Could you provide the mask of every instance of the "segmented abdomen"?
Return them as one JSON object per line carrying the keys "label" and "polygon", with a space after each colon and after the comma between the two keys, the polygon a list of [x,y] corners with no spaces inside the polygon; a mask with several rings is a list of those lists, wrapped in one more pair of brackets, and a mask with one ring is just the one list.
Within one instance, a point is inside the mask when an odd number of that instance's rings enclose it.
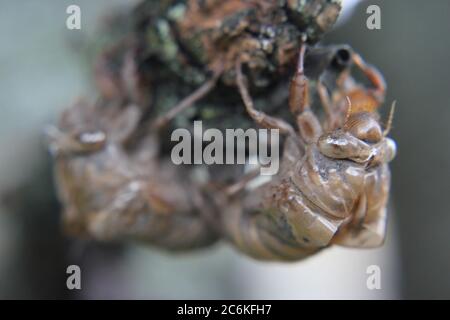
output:
{"label": "segmented abdomen", "polygon": [[353,209],[359,198],[364,193],[366,172],[363,166],[341,160],[337,161],[327,158],[319,153],[314,147],[306,148],[306,156],[301,157],[301,152],[297,149],[292,155],[292,150],[285,154],[280,174],[267,184],[256,190],[250,191],[250,196],[246,199],[237,201],[225,215],[223,222],[229,238],[239,249],[256,258],[275,260],[297,260],[308,256],[329,245],[341,226],[350,222],[353,216]]}

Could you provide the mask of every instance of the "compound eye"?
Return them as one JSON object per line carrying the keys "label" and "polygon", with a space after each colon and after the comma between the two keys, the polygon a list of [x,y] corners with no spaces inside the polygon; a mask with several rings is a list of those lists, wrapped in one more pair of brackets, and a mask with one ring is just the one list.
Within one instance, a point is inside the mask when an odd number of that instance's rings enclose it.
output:
{"label": "compound eye", "polygon": [[397,150],[396,144],[393,139],[387,138],[386,141],[388,153],[387,162],[391,161],[395,158]]}

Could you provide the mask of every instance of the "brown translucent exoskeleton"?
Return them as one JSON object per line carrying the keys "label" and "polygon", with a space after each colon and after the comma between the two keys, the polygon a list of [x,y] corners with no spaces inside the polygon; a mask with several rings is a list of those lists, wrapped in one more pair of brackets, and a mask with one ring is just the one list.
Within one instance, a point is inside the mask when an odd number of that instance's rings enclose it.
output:
{"label": "brown translucent exoskeleton", "polygon": [[[258,259],[283,260],[297,260],[308,256],[332,244],[352,247],[367,248],[380,246],[384,242],[386,225],[386,206],[388,201],[390,182],[389,162],[394,158],[396,151],[395,142],[387,137],[392,121],[393,107],[385,131],[381,127],[376,109],[384,98],[384,82],[379,72],[366,64],[356,53],[352,58],[374,84],[375,88],[371,89],[355,84],[353,88],[348,85],[352,79],[345,79],[345,86],[340,86],[341,91],[333,93],[334,98],[330,100],[323,90],[320,94],[330,102],[326,107],[326,118],[322,123],[309,107],[308,94],[308,80],[303,73],[303,61],[305,50],[304,45],[300,52],[299,64],[291,83],[289,106],[296,120],[298,131],[281,119],[275,119],[256,110],[249,95],[240,65],[236,64],[237,82],[249,114],[260,124],[269,128],[277,128],[287,136],[279,173],[267,183],[252,190],[235,191],[226,201],[230,201],[228,213],[223,213],[224,234],[241,250]],[[342,113],[341,97],[345,97],[347,109]]]}
{"label": "brown translucent exoskeleton", "polygon": [[[332,244],[354,247],[376,247],[384,242],[386,222],[386,206],[389,194],[390,174],[388,163],[395,157],[395,142],[387,137],[392,121],[392,110],[385,130],[381,126],[374,102],[379,106],[384,98],[384,82],[379,73],[355,54],[352,60],[372,79],[375,89],[366,88],[355,83],[348,74],[341,77],[339,87],[329,98],[328,91],[319,89],[326,117],[322,122],[309,107],[308,94],[308,81],[303,72],[304,45],[302,46],[297,70],[291,83],[289,105],[298,129],[282,119],[273,117],[255,109],[241,69],[242,60],[237,59],[235,64],[236,82],[248,113],[256,123],[267,128],[279,129],[286,137],[279,172],[268,182],[253,189],[247,188],[248,176],[225,190],[205,189],[205,184],[193,178],[190,170],[175,165],[159,153],[157,129],[140,138],[133,137],[143,110],[124,99],[116,102],[106,99],[98,103],[78,102],[63,114],[58,125],[49,131],[50,147],[55,158],[56,180],[65,211],[63,217],[66,228],[73,234],[82,235],[105,241],[129,239],[138,240],[170,250],[185,250],[207,246],[222,237],[233,243],[239,250],[258,259],[281,260],[300,260]],[[203,94],[209,88],[204,87],[157,120],[165,123]],[[341,108],[344,100],[347,109]]]}
{"label": "brown translucent exoskeleton", "polygon": [[94,104],[81,100],[63,113],[58,125],[49,129],[50,149],[55,159],[55,172],[60,198],[64,208],[63,223],[66,229],[70,234],[92,238],[103,241],[111,241],[132,239],[147,242],[171,250],[185,250],[206,246],[216,241],[218,237],[205,220],[203,215],[211,215],[212,208],[203,202],[200,189],[191,180],[188,172],[181,170],[169,160],[158,156],[158,139],[154,134],[148,135],[133,148],[127,146],[127,141],[135,130],[139,120],[141,109],[133,105],[125,105],[121,103],[105,102]]}

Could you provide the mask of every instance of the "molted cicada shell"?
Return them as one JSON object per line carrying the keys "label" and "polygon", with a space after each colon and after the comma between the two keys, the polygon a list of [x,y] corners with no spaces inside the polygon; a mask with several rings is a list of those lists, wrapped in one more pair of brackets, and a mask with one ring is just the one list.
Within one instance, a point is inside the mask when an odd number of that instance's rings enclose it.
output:
{"label": "molted cicada shell", "polygon": [[[289,107],[296,120],[298,131],[281,119],[275,119],[265,114],[256,119],[261,125],[274,128],[274,124],[287,135],[280,172],[267,183],[255,189],[236,193],[228,199],[231,203],[222,217],[225,234],[239,249],[258,259],[287,260],[299,260],[333,244],[352,247],[368,248],[380,246],[384,242],[386,225],[386,207],[389,195],[390,175],[388,164],[395,156],[395,142],[387,137],[392,122],[393,108],[385,131],[381,128],[377,108],[384,98],[385,83],[379,72],[365,63],[359,55],[352,53],[352,59],[372,81],[374,88],[365,88],[355,83],[347,73],[342,76],[335,92],[329,97],[328,90],[323,84],[318,86],[326,118],[321,122],[309,107],[308,94],[308,79],[304,76],[303,61],[306,47],[302,47],[297,71],[291,83]],[[239,65],[237,65],[238,83],[250,117],[256,114]],[[341,96],[347,97],[347,111],[341,112]]]}
{"label": "molted cicada shell", "polygon": [[134,131],[140,116],[140,109],[132,105],[105,103],[92,104],[81,100],[63,113],[58,126],[49,129],[50,148],[55,158],[55,173],[61,201],[64,206],[63,222],[66,230],[72,235],[85,236],[103,241],[111,241],[131,239],[150,243],[172,250],[184,250],[206,246],[216,241],[217,235],[204,219],[204,215],[211,215],[212,208],[203,202],[200,189],[191,180],[188,173],[177,168],[170,160],[158,156],[158,139],[152,134],[146,136],[133,147],[128,146],[127,141]]}
{"label": "molted cicada shell", "polygon": [[[104,51],[95,64],[95,82],[101,96],[96,104],[81,101],[63,113],[58,126],[49,129],[50,147],[55,159],[56,181],[65,210],[63,220],[68,232],[106,241],[132,239],[174,250],[184,250],[206,246],[223,237],[247,254],[258,259],[299,260],[333,244],[354,247],[376,247],[384,242],[390,179],[388,164],[395,156],[395,142],[387,137],[392,121],[392,112],[386,127],[382,128],[377,110],[384,100],[385,84],[381,74],[345,45],[310,49],[306,61],[323,108],[321,116],[316,115],[309,103],[309,82],[304,72],[305,42],[312,43],[336,21],[340,8],[340,0],[289,1],[217,0],[160,1],[146,0],[134,12],[135,28],[123,41]],[[174,165],[164,152],[161,139],[170,122],[182,112],[209,94],[216,93],[208,110],[223,108],[219,122],[231,113],[230,104],[239,106],[237,88],[253,124],[280,131],[285,136],[280,169],[269,181],[250,189],[248,177],[224,188],[221,182],[196,178],[190,168]],[[251,89],[264,98],[284,84],[284,77],[300,47],[298,66],[289,88],[290,121],[269,115],[263,110],[257,110],[250,94]],[[349,74],[352,63],[360,68],[372,83],[370,88],[357,83]],[[166,108],[165,100],[182,100],[171,108]],[[265,99],[266,106],[273,100]]]}

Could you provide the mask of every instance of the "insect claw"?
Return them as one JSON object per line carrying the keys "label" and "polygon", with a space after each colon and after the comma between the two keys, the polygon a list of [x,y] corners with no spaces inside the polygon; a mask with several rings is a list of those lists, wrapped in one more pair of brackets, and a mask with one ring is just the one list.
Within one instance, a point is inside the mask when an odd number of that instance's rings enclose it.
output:
{"label": "insect claw", "polygon": [[258,124],[266,128],[271,129],[279,129],[282,134],[286,134],[294,136],[296,135],[295,131],[291,125],[285,121],[280,118],[276,118],[268,115],[263,112],[256,109],[255,108],[253,101],[251,97],[246,83],[246,79],[242,72],[242,62],[238,59],[235,65],[236,79],[236,83],[241,97],[244,103],[247,112],[250,117]]}

